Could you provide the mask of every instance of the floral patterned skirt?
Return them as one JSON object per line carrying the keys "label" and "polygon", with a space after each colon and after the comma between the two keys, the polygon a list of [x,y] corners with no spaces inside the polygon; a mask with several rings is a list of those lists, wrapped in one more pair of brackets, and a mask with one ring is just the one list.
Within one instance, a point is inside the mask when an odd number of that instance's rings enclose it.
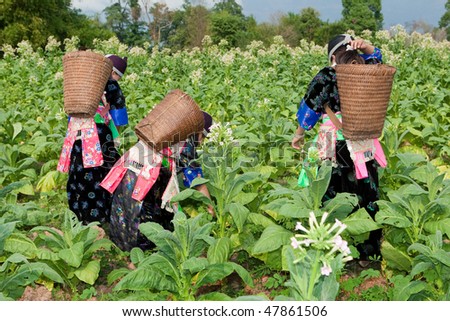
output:
{"label": "floral patterned skirt", "polygon": [[82,144],[81,140],[75,140],[70,157],[69,175],[67,185],[67,193],[69,208],[75,213],[79,220],[86,224],[95,221],[102,223],[109,221],[111,202],[111,194],[104,189],[99,185],[120,156],[115,147],[111,131],[105,124],[97,124],[96,123],[104,161],[103,166],[88,168],[84,168],[83,164],[82,149]]}
{"label": "floral patterned skirt", "polygon": [[171,177],[171,173],[169,169],[162,166],[157,180],[148,193],[142,202],[137,201],[132,198],[132,194],[138,175],[131,170],[127,170],[122,180],[114,192],[111,209],[111,214],[109,234],[111,240],[120,248],[124,251],[129,251],[134,247],[138,247],[144,250],[152,249],[155,245],[145,237],[139,230],[139,224],[147,222],[154,222],[159,224],[168,230],[173,230],[172,220],[174,214],[161,207],[162,195]]}

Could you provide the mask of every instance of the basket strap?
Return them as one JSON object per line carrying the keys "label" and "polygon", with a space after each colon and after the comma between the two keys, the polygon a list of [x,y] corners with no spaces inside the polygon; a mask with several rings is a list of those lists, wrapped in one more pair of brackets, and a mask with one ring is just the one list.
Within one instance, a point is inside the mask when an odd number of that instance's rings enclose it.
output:
{"label": "basket strap", "polygon": [[325,107],[325,111],[326,113],[329,117],[334,126],[339,130],[342,129],[342,124],[339,120],[335,114],[330,108],[328,104],[326,104]]}

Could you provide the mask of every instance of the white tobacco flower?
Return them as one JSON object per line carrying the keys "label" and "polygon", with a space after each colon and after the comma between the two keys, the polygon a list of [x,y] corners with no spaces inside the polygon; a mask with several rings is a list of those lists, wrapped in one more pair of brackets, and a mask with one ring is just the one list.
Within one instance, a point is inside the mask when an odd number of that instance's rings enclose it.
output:
{"label": "white tobacco flower", "polygon": [[43,58],[39,58],[36,64],[38,68],[39,67],[44,67],[45,65],[45,59]]}
{"label": "white tobacco flower", "polygon": [[314,241],[310,239],[306,239],[299,242],[299,244],[305,245],[307,247],[311,245],[313,242],[314,244]]}
{"label": "white tobacco flower", "polygon": [[299,222],[297,222],[295,229],[295,230],[299,230],[304,232],[306,233],[310,232]]}
{"label": "white tobacco flower", "polygon": [[125,79],[126,81],[131,83],[134,84],[138,79],[139,81],[139,76],[135,73],[131,73],[127,75],[126,75]]}
{"label": "white tobacco flower", "polygon": [[131,48],[129,52],[131,54],[129,55],[138,56],[144,56],[148,53],[147,52],[144,48],[138,47],[134,47],[132,48]]}
{"label": "white tobacco flower", "polygon": [[329,276],[331,274],[332,270],[330,266],[326,264],[324,264],[321,268],[321,274],[325,276]]}
{"label": "white tobacco flower", "polygon": [[[79,46],[80,39],[76,36],[72,36],[71,38],[65,38],[63,44],[64,42],[65,51],[68,52],[77,51]],[[95,42],[95,39],[94,40]]]}
{"label": "white tobacco flower", "polygon": [[234,61],[234,54],[230,52],[225,54],[221,57],[221,62],[226,66],[230,66]]}
{"label": "white tobacco flower", "polygon": [[22,56],[29,56],[33,54],[34,52],[31,43],[27,40],[23,40],[17,44],[17,47],[16,52]]}
{"label": "white tobacco flower", "polygon": [[285,44],[284,43],[284,38],[282,36],[278,35],[273,38],[274,44],[279,45]]}
{"label": "white tobacco flower", "polygon": [[47,43],[45,47],[45,50],[48,52],[52,52],[56,51],[60,48],[61,44],[61,42],[57,40],[54,36],[49,36],[51,37],[48,37]]}
{"label": "white tobacco flower", "polygon": [[309,217],[309,222],[310,228],[315,228],[319,226],[315,216],[314,212],[310,212]]}
{"label": "white tobacco flower", "polygon": [[226,39],[222,39],[219,43],[219,45],[218,43],[219,47],[224,47],[228,46],[229,43],[228,42]]}
{"label": "white tobacco flower", "polygon": [[291,240],[291,246],[295,249],[299,248],[300,244],[299,243],[295,237],[293,237],[289,240]]}
{"label": "white tobacco flower", "polygon": [[375,33],[375,37],[380,40],[383,41],[388,41],[390,38],[390,34],[388,30],[380,30]]}
{"label": "white tobacco flower", "polygon": [[324,212],[321,219],[320,224],[321,225],[325,224],[326,219],[328,216],[328,212]]}
{"label": "white tobacco flower", "polygon": [[194,70],[190,75],[190,78],[193,83],[199,83],[202,78],[203,74],[203,70],[201,69],[196,69],[198,70]]}
{"label": "white tobacco flower", "polygon": [[205,35],[203,39],[202,40],[202,46],[206,47],[211,45],[212,44],[212,40],[210,36],[209,35]]}
{"label": "white tobacco flower", "polygon": [[343,253],[348,254],[346,255],[350,254],[350,250],[348,246],[348,242],[342,239],[343,238],[339,235],[335,237],[333,241],[335,246]]}
{"label": "white tobacco flower", "polygon": [[8,44],[1,46],[1,50],[4,52],[4,56],[5,58],[10,57],[14,57],[15,55],[16,50],[10,45]]}
{"label": "white tobacco flower", "polygon": [[56,71],[54,78],[55,76],[55,80],[62,80],[63,78],[63,72],[61,71],[57,72]]}

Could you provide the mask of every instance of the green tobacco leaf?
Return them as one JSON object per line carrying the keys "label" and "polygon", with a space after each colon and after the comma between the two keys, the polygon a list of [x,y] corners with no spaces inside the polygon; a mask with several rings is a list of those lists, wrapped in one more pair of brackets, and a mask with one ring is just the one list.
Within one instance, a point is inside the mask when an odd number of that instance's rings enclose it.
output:
{"label": "green tobacco leaf", "polygon": [[233,201],[242,205],[246,205],[253,201],[258,195],[258,193],[247,193],[241,192],[235,197],[234,197]]}
{"label": "green tobacco leaf", "polygon": [[132,271],[128,274],[124,276],[122,280],[115,286],[114,291],[127,290],[139,291],[142,290],[146,291],[151,290],[165,291],[165,290],[173,292],[177,290],[177,286],[174,281],[169,278],[165,277],[159,270],[151,267],[147,267],[144,269],[139,268]]}
{"label": "green tobacco leaf", "polygon": [[250,212],[246,207],[240,204],[236,203],[232,203],[228,205],[228,209],[233,219],[233,220],[237,227],[239,231],[242,231],[245,223],[247,219]]}
{"label": "green tobacco leaf", "polygon": [[230,255],[231,247],[231,242],[229,238],[225,237],[219,239],[215,239],[214,243],[209,247],[207,254],[207,258],[210,264],[227,262]]}
{"label": "green tobacco leaf", "polygon": [[440,220],[431,222],[427,222],[425,225],[425,230],[430,233],[434,234],[435,233],[439,230],[443,233],[447,235],[448,238],[450,238],[450,218]]}
{"label": "green tobacco leaf", "polygon": [[425,272],[429,270],[433,270],[435,266],[434,265],[432,262],[418,262],[420,263],[415,264],[411,271],[410,275],[413,277],[417,275],[418,274]]}
{"label": "green tobacco leaf", "polygon": [[378,224],[376,224],[364,208],[362,208],[357,211],[346,218],[342,221],[347,225],[346,231],[352,235],[359,235],[380,228]]}
{"label": "green tobacco leaf", "polygon": [[166,252],[173,252],[174,248],[181,248],[181,245],[178,239],[175,238],[173,234],[169,231],[165,230],[160,224],[152,222],[147,222],[139,225],[139,229],[143,235],[144,235],[151,241],[161,250],[163,249]]}
{"label": "green tobacco leaf", "polygon": [[23,127],[21,123],[14,123],[13,126],[14,131],[13,133],[12,140],[14,140],[20,133],[23,129]]}
{"label": "green tobacco leaf", "polygon": [[380,224],[392,225],[398,228],[407,228],[412,226],[411,221],[404,215],[404,211],[402,207],[396,204],[385,201],[379,201],[380,209],[377,213],[375,217],[376,221]]}
{"label": "green tobacco leaf", "polygon": [[391,267],[399,270],[406,271],[411,271],[412,260],[410,256],[406,253],[396,248],[387,241],[383,241],[381,249],[381,253],[383,258],[387,263]]}
{"label": "green tobacco leaf", "polygon": [[84,254],[84,246],[83,242],[79,242],[74,244],[74,245],[67,249],[60,250],[58,254],[60,258],[64,261],[69,265],[73,267],[78,268],[81,264],[82,259]]}
{"label": "green tobacco leaf", "polygon": [[192,188],[196,186],[205,184],[209,182],[209,180],[202,177],[197,177],[192,181],[191,185],[191,189]]}
{"label": "green tobacco leaf", "polygon": [[228,193],[226,195],[227,197],[227,201],[231,201],[230,200],[235,198],[242,190],[245,185],[259,178],[260,174],[256,172],[248,172],[241,175],[234,179],[231,185],[228,189]]}
{"label": "green tobacco leaf", "polygon": [[290,238],[295,234],[279,225],[274,225],[266,228],[263,232],[259,240],[255,244],[252,251],[254,255],[266,253],[276,250],[284,245],[289,243]]}
{"label": "green tobacco leaf", "polygon": [[145,258],[145,255],[142,249],[135,247],[130,252],[130,259],[133,264],[137,266],[138,266],[141,261]]}
{"label": "green tobacco leaf", "polygon": [[33,241],[28,238],[24,235],[20,233],[14,233],[6,239],[4,250],[13,253],[20,253],[29,258],[33,258],[36,256],[37,248]]}
{"label": "green tobacco leaf", "polygon": [[273,220],[262,214],[258,213],[250,213],[248,217],[249,222],[253,223],[251,224],[259,225],[265,228],[272,225],[276,225],[276,224]]}
{"label": "green tobacco leaf", "polygon": [[314,209],[318,209],[321,204],[321,202],[328,188],[329,184],[331,178],[332,168],[331,166],[321,166],[318,173],[317,179],[313,181],[312,182],[310,186],[311,194],[313,195],[314,203]]}
{"label": "green tobacco leaf", "polygon": [[228,262],[227,264],[231,265],[235,271],[241,278],[245,283],[251,287],[254,287],[253,279],[249,272],[240,265],[233,262]]}
{"label": "green tobacco leaf", "polygon": [[47,192],[51,191],[55,189],[57,185],[56,181],[60,174],[61,173],[55,170],[54,171],[50,171],[40,178],[36,186],[36,189],[41,192]]}
{"label": "green tobacco leaf", "polygon": [[103,238],[102,239],[96,240],[93,242],[91,246],[87,248],[84,255],[91,255],[95,253],[97,251],[101,249],[110,250],[113,245],[113,244],[109,239]]}
{"label": "green tobacco leaf", "polygon": [[438,249],[431,257],[450,268],[450,253],[442,249]]}
{"label": "green tobacco leaf", "polygon": [[36,270],[31,269],[29,264],[22,264],[19,268],[14,274],[7,277],[1,282],[2,288],[2,292],[7,294],[7,295],[17,299],[22,295],[24,287],[34,282],[38,279],[40,275],[39,271],[34,271]]}
{"label": "green tobacco leaf", "polygon": [[195,274],[202,270],[204,270],[209,264],[208,259],[204,258],[193,257],[183,262],[181,268],[184,270],[188,270],[191,274]]}
{"label": "green tobacco leaf", "polygon": [[46,263],[38,262],[32,262],[34,263],[30,263],[31,270],[32,269],[41,271],[42,276],[43,275],[51,281],[63,284],[65,282],[64,281],[60,275],[53,269],[49,267]]}
{"label": "green tobacco leaf", "polygon": [[6,259],[0,267],[0,272],[4,272],[7,268],[9,263],[16,263],[14,264],[21,263],[28,263],[28,261],[26,257],[21,254],[17,253],[14,253]]}
{"label": "green tobacco leaf", "polygon": [[293,218],[308,218],[311,211],[310,209],[300,207],[299,204],[294,204],[290,202],[282,205],[278,213],[283,216]]}
{"label": "green tobacco leaf", "polygon": [[28,182],[22,186],[21,187],[16,189],[17,192],[22,194],[31,196],[35,194],[33,185],[29,182]]}
{"label": "green tobacco leaf", "polygon": [[432,255],[432,251],[431,250],[428,246],[418,243],[414,243],[408,247],[408,252],[415,251],[416,251],[421,254],[428,256],[430,256]]}
{"label": "green tobacco leaf", "polygon": [[55,253],[52,251],[46,248],[38,248],[37,252],[36,253],[36,257],[40,259],[41,260],[46,260],[54,262],[55,262],[61,259],[60,258],[57,253]]}
{"label": "green tobacco leaf", "polygon": [[427,284],[423,282],[419,281],[411,281],[411,276],[395,275],[391,280],[392,283],[394,283],[393,297],[392,300],[395,301],[406,301],[414,294],[416,294],[426,289],[427,288]]}
{"label": "green tobacco leaf", "polygon": [[120,269],[116,269],[110,272],[107,277],[107,283],[109,286],[129,273],[131,271],[127,268],[118,268]]}
{"label": "green tobacco leaf", "polygon": [[210,284],[222,279],[231,274],[234,270],[232,266],[228,264],[224,263],[219,263],[217,264],[209,265],[207,268],[198,273],[197,281],[194,286],[197,289],[204,285]]}
{"label": "green tobacco leaf", "polygon": [[100,263],[97,261],[90,261],[89,263],[74,272],[77,278],[84,282],[88,284],[93,285],[97,279],[99,275],[100,269]]}
{"label": "green tobacco leaf", "polygon": [[177,257],[173,256],[164,255],[158,252],[157,252],[144,259],[139,267],[144,269],[149,267],[157,270],[166,278],[170,278],[177,281],[180,277],[180,271],[178,265],[177,261],[176,263]]}
{"label": "green tobacco leaf", "polygon": [[207,205],[211,204],[211,200],[208,198],[202,193],[194,189],[186,189],[175,195],[171,200],[171,202],[178,202],[191,198],[195,200],[200,201]]}
{"label": "green tobacco leaf", "polygon": [[0,256],[3,252],[4,248],[4,243],[7,238],[11,235],[14,230],[16,223],[17,222],[10,222],[8,223],[0,224]]}
{"label": "green tobacco leaf", "polygon": [[358,199],[356,195],[351,194],[347,193],[338,193],[334,198],[324,203],[323,211],[328,212],[331,217],[341,220],[348,216],[348,214],[352,212],[355,207],[358,203]]}
{"label": "green tobacco leaf", "polygon": [[1,189],[0,190],[0,199],[5,197],[12,192],[20,189],[30,183],[27,181],[21,181],[17,182],[14,182]]}
{"label": "green tobacco leaf", "polygon": [[[427,156],[425,152],[424,155],[420,155],[419,153],[400,153],[396,155],[404,165],[408,167],[415,164],[426,161],[427,160]],[[423,153],[423,149],[421,149],[422,151]]]}

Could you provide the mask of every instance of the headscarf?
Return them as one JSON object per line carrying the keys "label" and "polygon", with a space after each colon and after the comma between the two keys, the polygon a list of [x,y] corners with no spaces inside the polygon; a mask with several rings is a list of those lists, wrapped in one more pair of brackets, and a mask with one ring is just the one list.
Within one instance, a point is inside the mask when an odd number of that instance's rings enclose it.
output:
{"label": "headscarf", "polygon": [[123,73],[124,74],[127,67],[127,57],[119,58],[121,57],[111,54],[109,54],[105,56],[105,57],[110,59],[113,63],[113,71],[117,73],[120,77],[123,77]]}
{"label": "headscarf", "polygon": [[204,130],[203,128],[204,136],[206,136],[210,131],[210,127],[212,126],[213,120],[211,115],[204,111],[201,112],[203,112],[204,122]]}
{"label": "headscarf", "polygon": [[331,62],[331,58],[337,49],[350,43],[350,41],[354,39],[351,35],[347,34],[342,34],[335,37],[331,40],[329,41],[328,46],[328,58]]}

